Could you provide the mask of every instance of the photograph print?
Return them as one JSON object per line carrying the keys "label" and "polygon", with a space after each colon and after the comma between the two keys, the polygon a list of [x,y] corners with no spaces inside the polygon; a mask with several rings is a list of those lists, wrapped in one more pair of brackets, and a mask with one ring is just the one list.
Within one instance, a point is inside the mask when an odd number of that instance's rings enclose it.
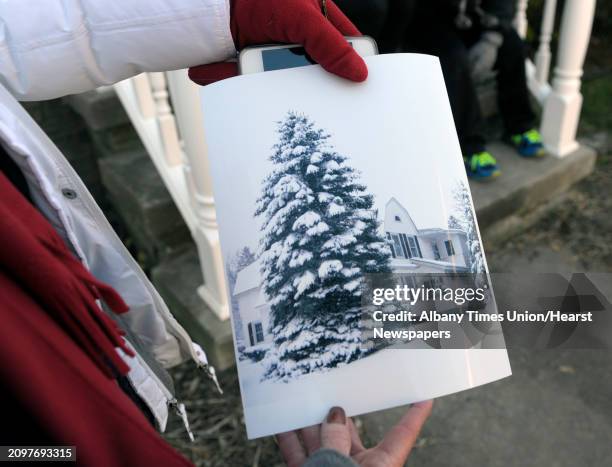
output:
{"label": "photograph print", "polygon": [[[363,281],[366,274],[409,273],[485,272],[486,266],[469,191],[446,96],[439,91],[443,83],[437,63],[431,57],[417,56],[416,60],[376,60],[368,82],[359,86],[329,76],[316,67],[243,76],[203,91],[203,108],[222,248],[226,267],[238,370],[249,437],[261,436],[313,424],[332,405],[344,405],[352,415],[455,391],[507,375],[509,371],[505,351],[472,360],[468,355],[446,350],[438,354],[374,351],[365,346],[361,326]],[[430,364],[465,367],[466,361],[483,380],[475,384],[468,377],[430,378],[418,369]],[[366,401],[358,401],[348,392],[352,384],[369,384],[374,373],[387,388]],[[414,85],[421,85],[420,93],[392,77],[419,67]],[[256,415],[275,407],[279,417],[263,421]],[[218,129],[232,127],[232,135]],[[457,376],[456,369],[449,368],[448,375]],[[392,371],[399,364],[406,372]]]}

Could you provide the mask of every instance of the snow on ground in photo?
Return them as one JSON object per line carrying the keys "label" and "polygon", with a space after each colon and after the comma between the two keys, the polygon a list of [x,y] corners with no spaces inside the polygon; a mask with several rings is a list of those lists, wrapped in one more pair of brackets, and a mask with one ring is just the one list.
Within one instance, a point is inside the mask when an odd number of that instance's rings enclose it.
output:
{"label": "snow on ground in photo", "polygon": [[259,381],[264,370],[264,365],[239,363],[240,382],[249,439],[301,428],[322,422],[329,409],[337,405],[344,407],[348,416],[352,416],[437,397],[471,388],[509,376],[511,372],[505,350],[458,350],[388,349],[328,372],[303,375],[288,382],[276,381]]}

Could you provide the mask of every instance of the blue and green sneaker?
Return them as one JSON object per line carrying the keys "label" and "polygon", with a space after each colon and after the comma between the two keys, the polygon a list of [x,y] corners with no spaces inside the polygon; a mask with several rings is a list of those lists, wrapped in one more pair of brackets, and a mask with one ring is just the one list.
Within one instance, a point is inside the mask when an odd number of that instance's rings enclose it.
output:
{"label": "blue and green sneaker", "polygon": [[535,128],[522,133],[510,136],[509,141],[516,149],[520,155],[526,158],[536,158],[545,156],[545,151],[540,133]]}
{"label": "blue and green sneaker", "polygon": [[499,176],[501,172],[494,157],[487,151],[476,153],[468,157],[464,157],[464,161],[467,173],[470,178],[481,180],[490,180]]}

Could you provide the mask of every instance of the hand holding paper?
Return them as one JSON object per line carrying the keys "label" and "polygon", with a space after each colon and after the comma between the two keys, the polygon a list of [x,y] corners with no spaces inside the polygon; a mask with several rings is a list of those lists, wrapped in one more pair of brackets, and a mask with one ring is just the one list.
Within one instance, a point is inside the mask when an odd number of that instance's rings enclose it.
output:
{"label": "hand holding paper", "polygon": [[337,406],[331,409],[324,423],[299,430],[277,435],[278,443],[282,454],[289,467],[331,465],[332,460],[339,463],[333,465],[344,465],[338,455],[332,451],[344,456],[349,456],[360,466],[393,467],[404,465],[413,447],[423,425],[431,413],[433,401],[429,400],[413,404],[395,426],[391,428],[382,441],[372,448],[365,448],[355,425],[351,419],[346,417],[345,411]]}
{"label": "hand holding paper", "polygon": [[[331,0],[327,1],[328,19],[323,15],[320,0],[231,0],[231,30],[234,41],[238,50],[251,45],[275,43],[302,44],[310,56],[324,67],[327,71],[352,81],[361,82],[367,78],[367,68],[363,60],[347,42],[343,36],[361,36],[359,31]],[[205,85],[237,75],[237,63],[221,62],[190,68],[189,77],[198,84]]]}

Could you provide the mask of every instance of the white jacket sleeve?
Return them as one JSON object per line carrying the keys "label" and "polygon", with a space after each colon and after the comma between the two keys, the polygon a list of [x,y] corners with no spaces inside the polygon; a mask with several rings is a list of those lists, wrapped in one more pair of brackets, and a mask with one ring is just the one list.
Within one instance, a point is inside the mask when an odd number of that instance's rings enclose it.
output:
{"label": "white jacket sleeve", "polygon": [[0,82],[19,100],[42,100],[85,91],[103,85],[111,84],[144,71],[164,71],[224,60],[236,54],[229,26],[229,5],[227,0],[0,0]]}

